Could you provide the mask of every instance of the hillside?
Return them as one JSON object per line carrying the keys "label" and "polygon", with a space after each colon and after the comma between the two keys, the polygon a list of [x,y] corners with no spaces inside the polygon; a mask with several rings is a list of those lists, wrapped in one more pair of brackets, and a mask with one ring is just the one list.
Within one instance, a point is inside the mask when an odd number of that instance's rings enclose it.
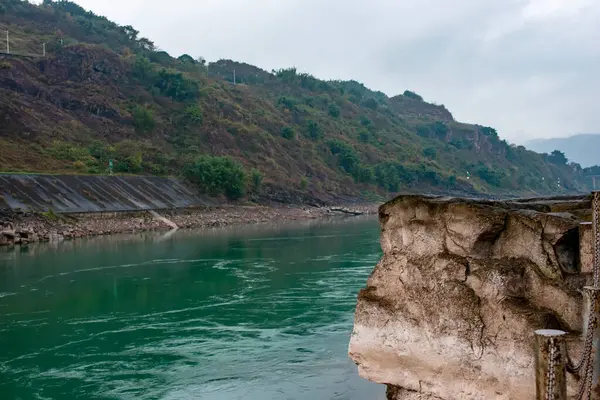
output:
{"label": "hillside", "polygon": [[579,164],[583,167],[590,167],[600,164],[600,134],[579,134],[564,138],[536,139],[529,141],[525,144],[526,147],[538,152],[550,153],[555,150],[562,151],[568,159]]}
{"label": "hillside", "polygon": [[[32,172],[106,174],[109,159],[114,159],[115,173],[185,176],[208,192],[237,198],[250,191],[254,198],[280,201],[323,202],[342,199],[385,199],[400,191],[495,195],[534,195],[588,190],[585,171],[559,157],[536,154],[521,147],[509,146],[492,127],[459,123],[443,105],[430,104],[411,91],[392,97],[370,90],[356,81],[324,81],[291,68],[268,72],[247,64],[224,60],[211,63],[186,55],[173,58],[129,26],[119,26],[68,1],[45,1],[39,7],[20,0],[4,0],[0,5],[0,31],[10,30],[12,55],[0,55],[0,172]],[[22,57],[15,54],[40,54],[46,42],[46,57]],[[229,157],[211,159],[205,155]]]}

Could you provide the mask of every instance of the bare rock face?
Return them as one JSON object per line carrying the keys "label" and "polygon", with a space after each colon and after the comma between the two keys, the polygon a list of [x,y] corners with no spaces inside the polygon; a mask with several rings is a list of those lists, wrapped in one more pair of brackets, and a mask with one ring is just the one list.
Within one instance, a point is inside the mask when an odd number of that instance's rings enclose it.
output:
{"label": "bare rock face", "polygon": [[[590,198],[582,197],[495,202],[419,196],[402,196],[380,207],[381,243],[384,254],[359,295],[349,353],[364,378],[388,385],[388,399],[531,399],[535,397],[534,354],[534,331],[541,328],[560,329],[573,333],[568,350],[575,358],[579,355],[582,318],[582,288],[591,271],[589,266],[582,269],[580,259],[580,237],[590,237],[589,233],[579,232],[580,223],[590,215]],[[570,378],[570,391],[575,390],[576,382]]]}

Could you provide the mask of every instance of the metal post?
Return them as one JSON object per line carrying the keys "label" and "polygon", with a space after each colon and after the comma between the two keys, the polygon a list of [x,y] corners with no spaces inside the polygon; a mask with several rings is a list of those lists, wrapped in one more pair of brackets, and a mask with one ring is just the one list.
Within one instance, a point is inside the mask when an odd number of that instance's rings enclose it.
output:
{"label": "metal post", "polygon": [[564,336],[567,332],[556,330],[543,329],[535,331],[536,341],[536,356],[535,360],[536,374],[536,400],[567,400],[566,369],[566,345]]}
{"label": "metal post", "polygon": [[10,54],[10,50],[9,37],[9,32],[7,29],[6,34],[6,43],[7,53]]}
{"label": "metal post", "polygon": [[233,71],[233,82],[235,86],[236,83],[236,77],[235,68]]}
{"label": "metal post", "polygon": [[43,55],[45,58],[46,54],[46,43],[43,43]]}

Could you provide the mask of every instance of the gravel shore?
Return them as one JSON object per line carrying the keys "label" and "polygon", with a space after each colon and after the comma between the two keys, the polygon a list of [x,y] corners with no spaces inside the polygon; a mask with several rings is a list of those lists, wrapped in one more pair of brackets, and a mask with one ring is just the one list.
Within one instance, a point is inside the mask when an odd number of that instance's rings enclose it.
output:
{"label": "gravel shore", "polygon": [[24,245],[35,242],[58,241],[85,237],[157,230],[171,230],[174,224],[181,229],[187,229],[268,223],[273,222],[313,219],[321,218],[337,214],[341,215],[376,214],[378,205],[342,207],[280,207],[227,205],[225,206],[203,207],[173,210],[157,210],[158,216],[148,211],[69,214],[38,213],[0,210],[0,245]]}

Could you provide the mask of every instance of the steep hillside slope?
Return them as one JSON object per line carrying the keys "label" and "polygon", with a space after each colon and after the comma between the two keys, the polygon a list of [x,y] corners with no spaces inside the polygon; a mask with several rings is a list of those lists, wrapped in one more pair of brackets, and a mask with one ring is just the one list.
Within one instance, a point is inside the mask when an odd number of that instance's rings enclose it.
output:
{"label": "steep hillside slope", "polygon": [[[559,159],[507,145],[492,128],[458,123],[444,106],[428,103],[410,90],[391,98],[353,81],[322,81],[292,68],[268,72],[250,65],[226,60],[210,63],[184,55],[176,59],[157,49],[130,26],[121,27],[68,1],[45,1],[39,7],[19,0],[4,0],[0,5],[0,30],[10,30],[12,55],[0,55],[0,170],[103,174],[112,158],[116,173],[167,175],[187,175],[209,191],[207,182],[232,168],[234,180],[245,174],[235,169],[239,162],[248,178],[246,188],[259,197],[284,201],[305,201],[360,198],[385,198],[398,191],[452,192],[464,194],[526,195],[587,190],[584,171]],[[234,163],[206,159],[196,162],[200,155],[228,156]],[[46,57],[22,57],[15,54],[41,54],[42,43],[46,43]],[[244,192],[237,187],[229,191],[237,197]]]}
{"label": "steep hillside slope", "polygon": [[568,159],[579,164],[585,168],[600,164],[600,134],[579,134],[564,138],[536,139],[529,141],[525,144],[526,147],[538,152],[550,153],[555,150],[563,152]]}

